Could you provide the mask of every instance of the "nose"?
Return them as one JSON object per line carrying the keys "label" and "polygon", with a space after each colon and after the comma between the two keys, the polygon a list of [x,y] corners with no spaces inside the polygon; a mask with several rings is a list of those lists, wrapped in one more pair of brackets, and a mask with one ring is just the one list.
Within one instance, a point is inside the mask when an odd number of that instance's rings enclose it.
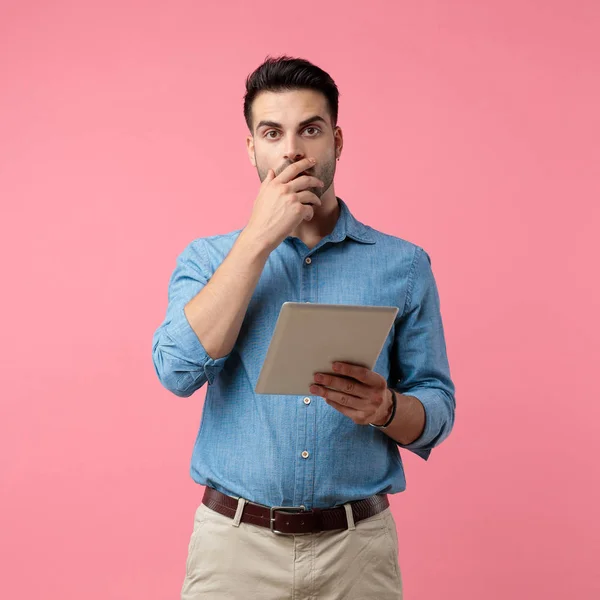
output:
{"label": "nose", "polygon": [[298,143],[298,141],[295,136],[291,136],[291,139],[287,143],[283,157],[283,159],[291,163],[296,162],[303,159],[306,155],[301,147]]}

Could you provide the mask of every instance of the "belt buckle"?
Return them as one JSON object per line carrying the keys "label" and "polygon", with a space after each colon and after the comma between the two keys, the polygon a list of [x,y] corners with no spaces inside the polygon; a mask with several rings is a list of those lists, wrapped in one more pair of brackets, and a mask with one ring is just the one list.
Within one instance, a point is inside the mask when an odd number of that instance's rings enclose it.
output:
{"label": "belt buckle", "polygon": [[[283,532],[275,529],[274,526],[275,519],[274,516],[274,512],[278,510],[284,512],[289,512],[295,510],[299,510],[305,513],[306,509],[304,505],[298,506],[276,506],[270,507],[270,528],[272,532],[278,535],[306,535],[311,532],[303,533]],[[291,514],[297,514],[296,512]]]}

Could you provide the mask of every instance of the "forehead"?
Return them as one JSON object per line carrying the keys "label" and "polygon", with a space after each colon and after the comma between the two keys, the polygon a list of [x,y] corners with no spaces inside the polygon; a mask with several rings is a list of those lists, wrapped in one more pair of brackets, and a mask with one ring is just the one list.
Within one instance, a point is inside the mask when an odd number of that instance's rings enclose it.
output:
{"label": "forehead", "polygon": [[265,91],[258,94],[252,104],[253,122],[257,123],[262,120],[274,121],[291,126],[308,117],[315,115],[320,115],[327,119],[328,112],[326,99],[324,95],[313,90],[293,90],[277,92]]}

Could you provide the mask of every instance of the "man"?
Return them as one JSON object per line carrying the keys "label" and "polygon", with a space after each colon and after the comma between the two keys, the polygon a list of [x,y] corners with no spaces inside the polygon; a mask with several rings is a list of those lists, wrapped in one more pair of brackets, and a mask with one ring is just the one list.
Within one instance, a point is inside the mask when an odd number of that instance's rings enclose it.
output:
{"label": "man", "polygon": [[[308,61],[286,57],[268,58],[247,80],[244,112],[249,131],[246,151],[262,182],[249,221],[240,231],[193,240],[179,256],[170,280],[166,317],[153,336],[153,362],[161,383],[179,397],[188,397],[208,382],[202,418],[191,461],[191,477],[206,490],[196,511],[181,598],[298,599],[402,599],[402,586],[395,524],[387,496],[406,488],[399,448],[408,449],[427,460],[432,449],[450,435],[455,411],[454,385],[450,377],[437,289],[427,253],[418,245],[372,229],[354,218],[345,202],[335,194],[333,180],[343,146],[342,129],[337,125],[338,89],[329,75]],[[258,395],[253,392],[282,303],[286,301],[399,306],[397,318],[373,371],[345,363],[316,378],[309,397]]]}

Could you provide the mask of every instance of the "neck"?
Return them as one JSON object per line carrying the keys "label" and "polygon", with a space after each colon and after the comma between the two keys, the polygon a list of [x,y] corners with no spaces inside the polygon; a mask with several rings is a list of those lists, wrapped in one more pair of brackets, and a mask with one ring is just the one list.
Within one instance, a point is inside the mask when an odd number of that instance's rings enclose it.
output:
{"label": "neck", "polygon": [[322,238],[330,234],[334,229],[339,217],[340,208],[332,186],[321,198],[322,202],[322,206],[318,207],[314,207],[314,217],[309,221],[304,221],[299,225],[295,229],[290,235],[299,238],[310,248],[314,247]]}

